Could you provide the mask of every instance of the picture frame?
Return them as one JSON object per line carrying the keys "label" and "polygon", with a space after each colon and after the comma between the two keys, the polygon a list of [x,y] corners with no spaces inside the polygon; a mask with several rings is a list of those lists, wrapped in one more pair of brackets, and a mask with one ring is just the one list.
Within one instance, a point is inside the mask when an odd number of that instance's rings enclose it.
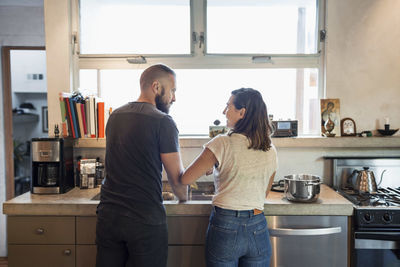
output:
{"label": "picture frame", "polygon": [[356,125],[355,121],[351,118],[347,117],[348,118],[343,118],[341,121],[341,136],[356,136],[357,132],[356,131]]}
{"label": "picture frame", "polygon": [[[341,131],[340,114],[340,100],[338,99],[321,99],[320,101],[321,115],[321,132],[322,136],[340,136]],[[325,124],[329,117],[334,124],[334,128],[329,134],[325,128]]]}
{"label": "picture frame", "polygon": [[42,106],[42,132],[46,133],[47,131],[48,133],[48,107],[46,106]]}

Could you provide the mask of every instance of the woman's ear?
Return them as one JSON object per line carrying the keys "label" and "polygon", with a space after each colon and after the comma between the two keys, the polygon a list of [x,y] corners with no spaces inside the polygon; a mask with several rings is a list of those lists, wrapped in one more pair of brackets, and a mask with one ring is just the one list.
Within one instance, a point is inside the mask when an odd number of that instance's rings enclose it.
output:
{"label": "woman's ear", "polygon": [[241,108],[239,112],[240,118],[240,119],[244,118],[246,111],[246,109],[245,108]]}

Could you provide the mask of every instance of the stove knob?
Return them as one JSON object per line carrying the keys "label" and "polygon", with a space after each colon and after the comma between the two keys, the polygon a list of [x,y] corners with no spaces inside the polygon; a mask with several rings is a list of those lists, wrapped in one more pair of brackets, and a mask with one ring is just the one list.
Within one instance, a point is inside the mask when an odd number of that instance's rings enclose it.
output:
{"label": "stove knob", "polygon": [[386,223],[390,223],[392,220],[393,219],[391,214],[387,213],[386,212],[383,216],[383,221]]}
{"label": "stove knob", "polygon": [[365,213],[364,216],[364,220],[368,223],[372,221],[373,217],[370,213]]}

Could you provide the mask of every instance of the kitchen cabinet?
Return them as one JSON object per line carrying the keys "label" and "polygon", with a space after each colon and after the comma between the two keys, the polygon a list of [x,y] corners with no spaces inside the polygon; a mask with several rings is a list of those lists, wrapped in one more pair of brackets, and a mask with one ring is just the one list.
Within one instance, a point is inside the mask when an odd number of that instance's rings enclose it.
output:
{"label": "kitchen cabinet", "polygon": [[[33,266],[50,267],[56,266],[77,267],[94,267],[96,262],[96,247],[95,243],[96,223],[96,216],[8,216],[8,254],[9,265],[15,267],[29,267]],[[204,251],[205,238],[208,222],[208,216],[167,216],[169,240],[168,257],[168,267],[201,267],[205,266]]]}
{"label": "kitchen cabinet", "polygon": [[50,266],[75,266],[75,217],[51,216],[9,216],[7,225],[8,229],[8,256],[9,266],[22,267],[40,266],[43,267]]}

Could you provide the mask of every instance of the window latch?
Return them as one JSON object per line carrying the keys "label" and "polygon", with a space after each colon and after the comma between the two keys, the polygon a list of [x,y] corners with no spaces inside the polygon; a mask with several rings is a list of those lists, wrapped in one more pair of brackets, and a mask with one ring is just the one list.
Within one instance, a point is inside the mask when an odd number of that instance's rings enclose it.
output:
{"label": "window latch", "polygon": [[324,29],[322,30],[320,30],[320,42],[324,42],[326,39],[326,30]]}
{"label": "window latch", "polygon": [[204,32],[200,32],[199,41],[199,48],[203,47],[202,46],[203,43],[204,45]]}

